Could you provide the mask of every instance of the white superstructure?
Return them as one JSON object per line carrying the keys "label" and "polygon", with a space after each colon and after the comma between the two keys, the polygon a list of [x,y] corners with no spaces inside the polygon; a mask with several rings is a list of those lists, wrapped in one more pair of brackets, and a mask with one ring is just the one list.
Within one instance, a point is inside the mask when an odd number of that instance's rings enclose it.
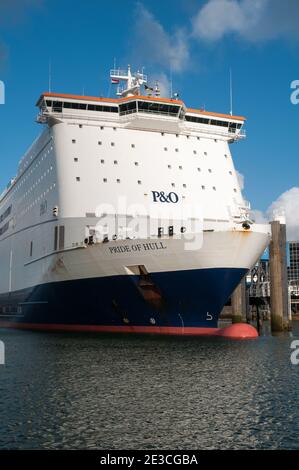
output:
{"label": "white superstructure", "polygon": [[[122,98],[112,99],[52,93],[43,93],[36,104],[40,109],[37,120],[43,127],[42,132],[20,161],[17,174],[0,197],[0,310],[2,294],[2,315],[24,315],[24,304],[49,302],[43,298],[31,301],[20,294],[21,301],[16,304],[9,301],[9,293],[32,293],[36,286],[82,279],[133,275],[144,269],[148,273],[170,272],[217,268],[250,269],[268,242],[269,227],[257,225],[249,220],[249,204],[244,201],[229,146],[245,136],[243,126],[246,118],[187,108],[182,101],[139,94],[142,86],[146,81],[145,74],[134,75],[114,70],[110,74],[114,81],[127,80],[127,88],[118,91]],[[191,225],[188,220],[182,220],[182,210],[184,206],[193,207],[192,218],[203,224],[203,246],[197,250],[186,250],[184,240]],[[172,221],[158,218],[141,238],[132,221],[150,220],[152,207],[171,207]],[[148,249],[144,248],[146,242],[154,243]]]}

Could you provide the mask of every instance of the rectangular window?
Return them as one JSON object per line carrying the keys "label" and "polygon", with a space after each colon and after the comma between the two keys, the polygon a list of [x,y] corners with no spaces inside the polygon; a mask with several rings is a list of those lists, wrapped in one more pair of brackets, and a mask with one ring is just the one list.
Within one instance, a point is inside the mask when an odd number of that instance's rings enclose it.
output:
{"label": "rectangular window", "polygon": [[10,205],[0,217],[0,223],[11,214],[12,209],[12,205],[11,207]]}
{"label": "rectangular window", "polygon": [[59,250],[63,250],[64,249],[65,241],[65,227],[63,226],[59,226]]}
{"label": "rectangular window", "polygon": [[62,112],[62,107],[63,103],[58,101],[53,101],[53,112]]}
{"label": "rectangular window", "polygon": [[54,231],[54,251],[56,251],[58,247],[58,228],[59,227],[55,226]]}
{"label": "rectangular window", "polygon": [[132,101],[132,102],[122,104],[121,103],[119,107],[120,115],[122,115],[134,113],[136,112],[136,101]]}

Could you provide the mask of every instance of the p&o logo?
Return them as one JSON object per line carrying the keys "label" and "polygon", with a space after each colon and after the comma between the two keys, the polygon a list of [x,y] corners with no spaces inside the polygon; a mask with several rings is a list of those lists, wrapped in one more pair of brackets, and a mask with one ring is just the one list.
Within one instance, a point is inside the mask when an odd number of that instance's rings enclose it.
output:
{"label": "p&o logo", "polygon": [[177,203],[179,200],[179,196],[174,192],[165,193],[164,191],[152,191],[153,198],[153,202],[170,203]]}
{"label": "p&o logo", "polygon": [[0,105],[5,103],[5,87],[4,82],[0,80]]}

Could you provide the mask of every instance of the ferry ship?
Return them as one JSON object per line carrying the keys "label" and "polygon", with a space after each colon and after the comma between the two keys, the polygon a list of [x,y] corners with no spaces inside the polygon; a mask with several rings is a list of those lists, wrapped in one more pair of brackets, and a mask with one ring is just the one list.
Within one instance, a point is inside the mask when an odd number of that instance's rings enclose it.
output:
{"label": "ferry ship", "polygon": [[177,97],[161,98],[158,84],[150,87],[145,73],[132,73],[130,67],[126,70],[114,69],[110,71],[110,81],[118,85],[115,99],[43,92],[36,103],[39,110],[37,121],[43,130],[20,161],[17,173],[0,197],[0,327],[72,331],[96,331],[177,334],[209,334],[218,331],[218,320],[220,312],[237,285],[263,252],[269,240],[269,226],[257,224],[250,219],[250,205],[244,200],[230,151],[230,145],[244,139],[244,117],[189,108]]}

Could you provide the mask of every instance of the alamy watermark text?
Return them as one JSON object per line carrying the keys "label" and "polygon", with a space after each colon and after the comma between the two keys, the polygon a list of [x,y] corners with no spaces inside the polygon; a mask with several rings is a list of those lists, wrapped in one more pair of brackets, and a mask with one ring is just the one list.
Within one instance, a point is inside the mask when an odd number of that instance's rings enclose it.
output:
{"label": "alamy watermark text", "polygon": [[0,105],[5,103],[5,87],[4,82],[0,80]]}

